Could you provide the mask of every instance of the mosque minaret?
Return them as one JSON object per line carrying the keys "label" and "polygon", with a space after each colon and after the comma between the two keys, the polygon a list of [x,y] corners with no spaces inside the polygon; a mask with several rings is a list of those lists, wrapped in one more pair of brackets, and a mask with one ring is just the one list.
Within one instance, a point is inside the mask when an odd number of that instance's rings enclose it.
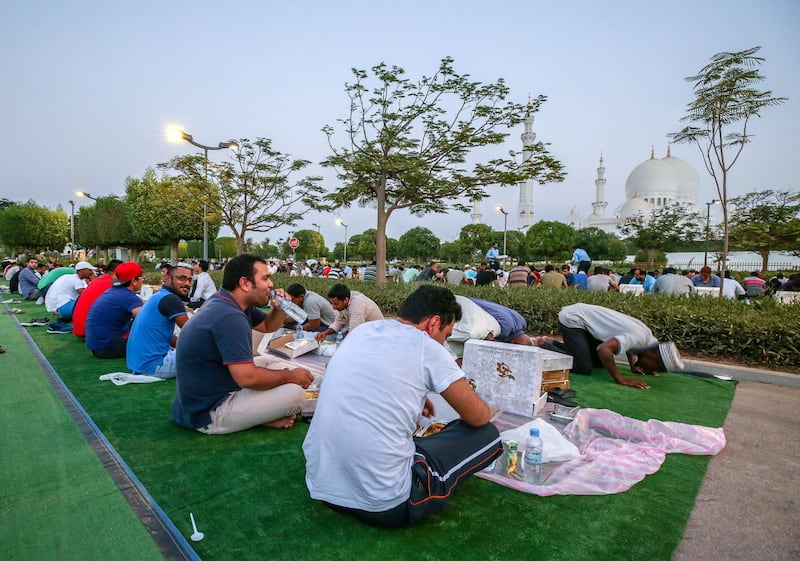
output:
{"label": "mosque minaret", "polygon": [[597,169],[597,179],[595,180],[596,192],[595,202],[592,203],[593,211],[592,215],[598,218],[603,218],[608,204],[605,200],[605,188],[606,180],[604,176],[605,174],[604,159],[601,151],[599,166]]}
{"label": "mosque minaret", "polygon": [[[517,228],[524,231],[534,224],[534,209],[533,200],[534,188],[537,183],[533,178],[519,183],[519,199],[517,221]],[[523,167],[533,158],[533,149],[536,135],[533,131],[533,127],[534,117],[532,111],[532,105],[529,98],[526,114],[524,120],[524,131],[521,135],[521,139],[523,144]]]}

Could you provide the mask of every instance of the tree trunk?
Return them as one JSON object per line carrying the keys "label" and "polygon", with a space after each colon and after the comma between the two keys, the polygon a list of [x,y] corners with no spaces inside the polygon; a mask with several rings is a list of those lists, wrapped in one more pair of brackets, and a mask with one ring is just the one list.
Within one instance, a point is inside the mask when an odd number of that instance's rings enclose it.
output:
{"label": "tree trunk", "polygon": [[170,242],[170,262],[173,264],[177,263],[178,248],[179,242],[178,240],[175,240]]}
{"label": "tree trunk", "polygon": [[376,199],[377,213],[376,242],[376,282],[383,285],[386,281],[386,227],[388,219],[388,215],[386,211],[386,206],[385,191],[386,193],[385,177],[381,177],[381,185],[378,190]]}
{"label": "tree trunk", "polygon": [[768,270],[769,253],[769,249],[764,251],[760,252],[762,258],[762,262],[761,271],[763,272]]}

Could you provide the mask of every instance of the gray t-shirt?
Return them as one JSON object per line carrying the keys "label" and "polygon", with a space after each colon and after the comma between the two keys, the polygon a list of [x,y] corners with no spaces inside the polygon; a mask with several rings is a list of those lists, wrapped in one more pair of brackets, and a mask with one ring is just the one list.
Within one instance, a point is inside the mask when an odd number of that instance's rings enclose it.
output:
{"label": "gray t-shirt", "polygon": [[566,327],[585,330],[595,338],[603,342],[613,338],[619,342],[620,347],[618,355],[624,357],[626,352],[643,349],[658,342],[648,327],[641,321],[623,313],[600,306],[579,303],[562,308],[558,315],[559,322]]}
{"label": "gray t-shirt", "polygon": [[303,302],[303,309],[307,312],[309,320],[320,319],[321,323],[330,326],[335,320],[335,312],[329,301],[320,295],[312,291],[306,291],[305,298]]}

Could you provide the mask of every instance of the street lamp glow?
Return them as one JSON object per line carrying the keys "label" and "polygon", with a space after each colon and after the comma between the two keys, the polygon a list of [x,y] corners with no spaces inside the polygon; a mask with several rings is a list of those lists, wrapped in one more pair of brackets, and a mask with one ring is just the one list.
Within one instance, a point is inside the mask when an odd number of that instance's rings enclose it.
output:
{"label": "street lamp glow", "polygon": [[75,193],[77,196],[82,197],[88,198],[92,200],[97,200],[96,197],[95,197],[88,193],[82,190],[76,190]]}

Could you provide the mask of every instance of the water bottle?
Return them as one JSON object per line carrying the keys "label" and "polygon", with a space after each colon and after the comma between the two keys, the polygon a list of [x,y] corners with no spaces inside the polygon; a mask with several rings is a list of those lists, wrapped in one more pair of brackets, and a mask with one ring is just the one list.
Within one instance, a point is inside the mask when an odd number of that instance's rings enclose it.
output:
{"label": "water bottle", "polygon": [[304,338],[304,333],[302,325],[299,322],[296,327],[295,335],[294,336],[295,340],[303,340]]}
{"label": "water bottle", "polygon": [[344,337],[342,330],[338,330],[335,341],[336,346],[337,350],[341,345],[343,341]]}
{"label": "water bottle", "polygon": [[543,443],[540,437],[538,428],[530,428],[530,434],[525,445],[523,457],[523,473],[525,482],[533,484],[541,484],[542,479],[541,475],[542,465]]}
{"label": "water bottle", "polygon": [[286,298],[276,296],[276,293],[273,289],[270,293],[270,300],[277,300],[279,306],[286,314],[289,317],[299,324],[303,324],[307,319],[308,315],[303,309],[295,304],[290,300]]}

